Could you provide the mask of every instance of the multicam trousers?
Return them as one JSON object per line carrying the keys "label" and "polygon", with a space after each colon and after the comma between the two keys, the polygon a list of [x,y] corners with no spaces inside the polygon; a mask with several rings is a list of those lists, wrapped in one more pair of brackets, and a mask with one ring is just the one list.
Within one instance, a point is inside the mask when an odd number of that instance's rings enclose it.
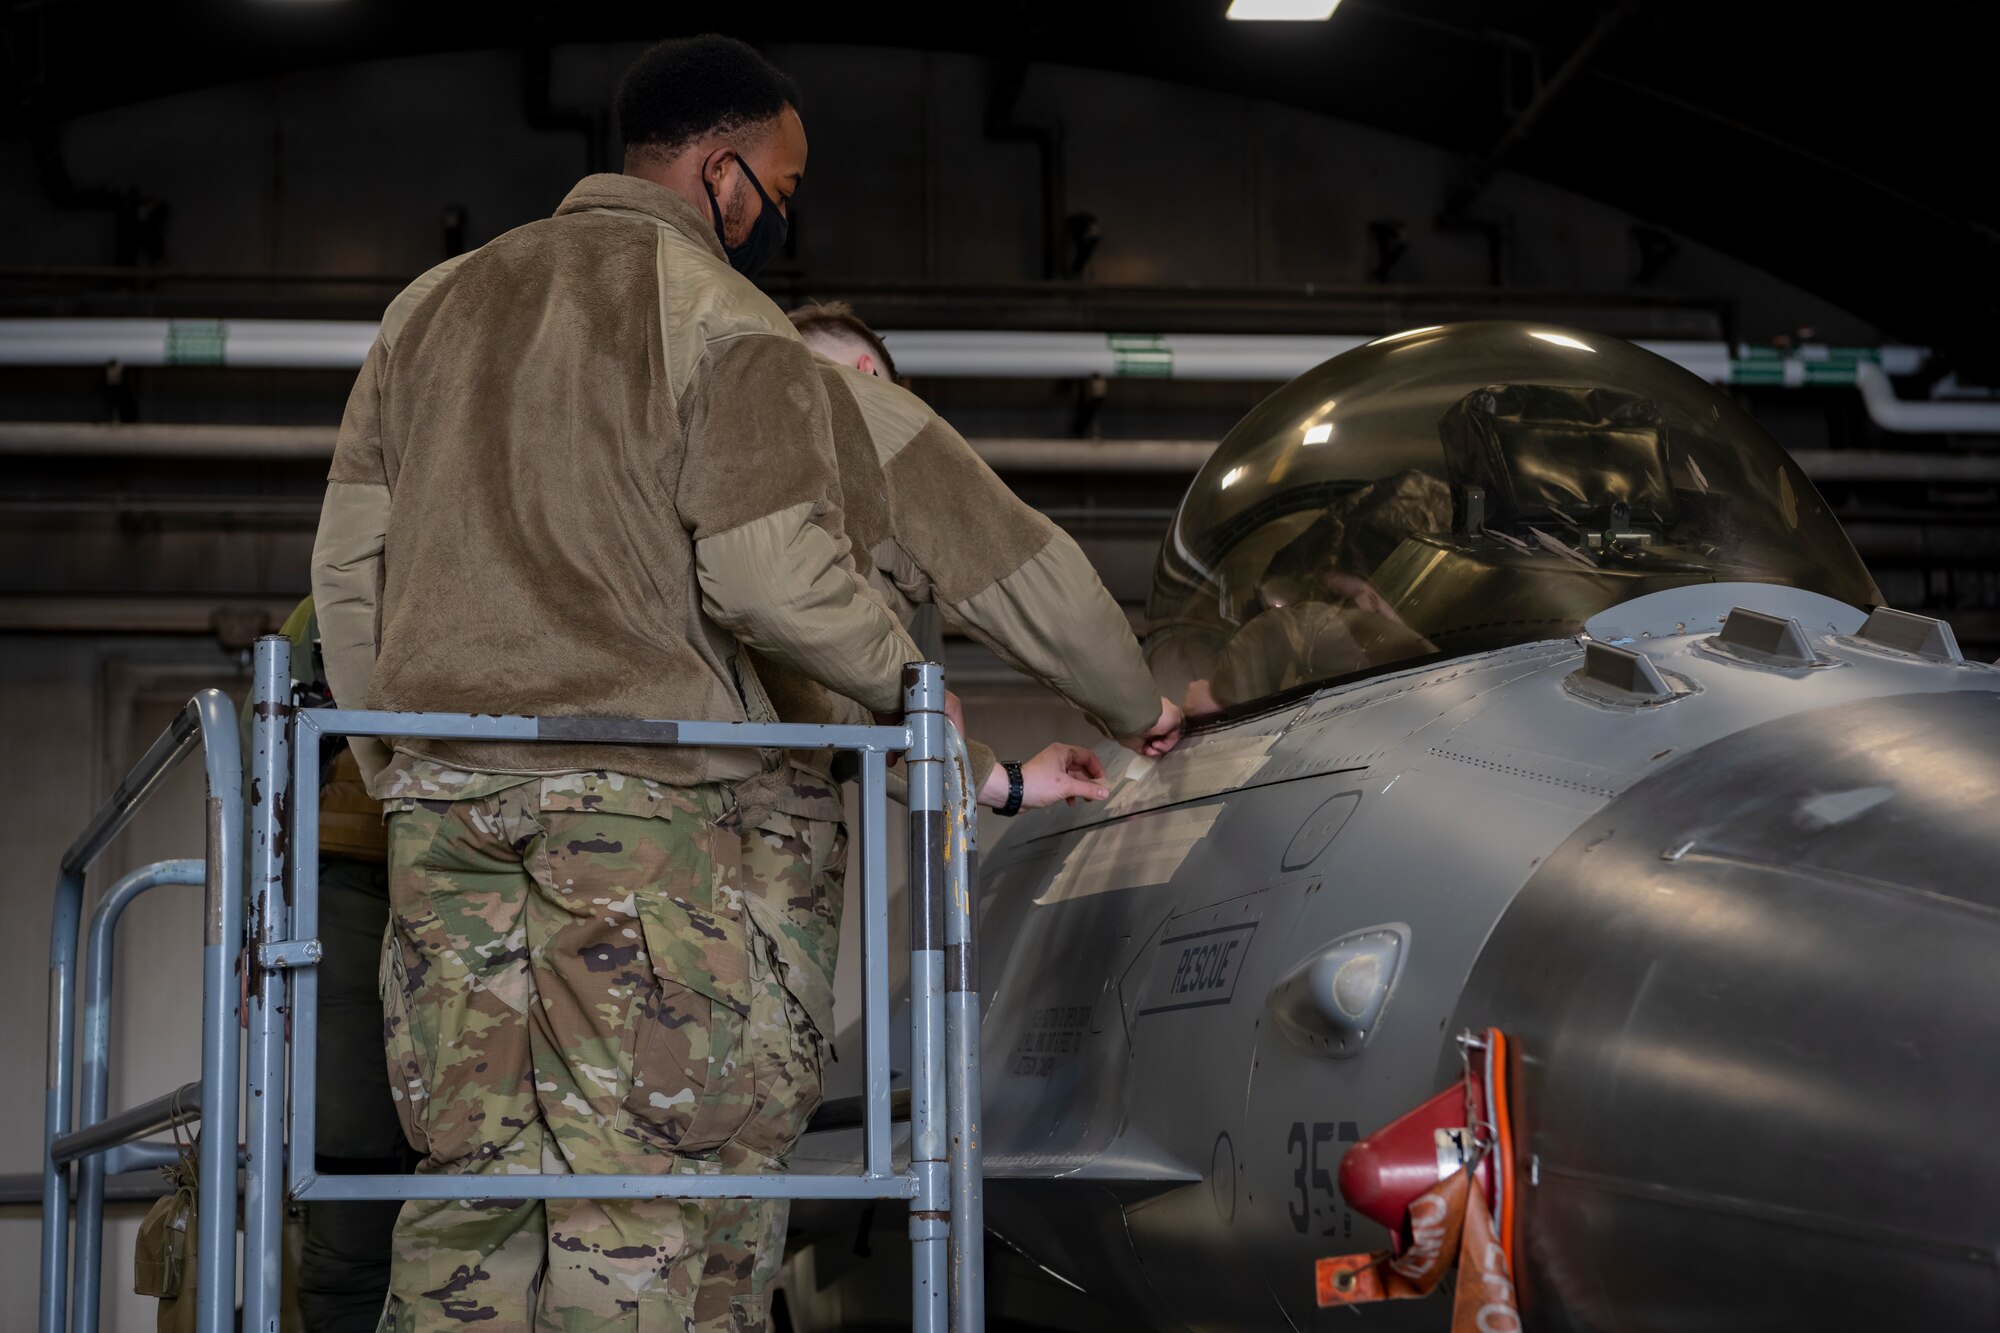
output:
{"label": "multicam trousers", "polygon": [[[551,797],[547,784],[531,782],[473,800],[407,800],[389,816],[392,930],[382,969],[392,1080],[405,1130],[430,1173],[719,1173],[777,1169],[820,1098],[820,1049],[813,1027],[782,984],[777,953],[743,906],[744,863],[761,841],[718,826],[725,800],[717,787],[661,788],[652,814],[604,813],[595,797]],[[767,1281],[780,1256],[785,1212],[740,1201],[410,1201],[400,1213],[385,1330],[659,1330],[679,1333],[762,1328]]]}
{"label": "multicam trousers", "polygon": [[[320,906],[318,932],[325,953],[319,965],[319,1036],[317,1052],[316,1169],[323,1175],[408,1172],[410,1163],[382,1061],[382,1012],[375,979],[389,910],[386,860],[324,854],[319,861]],[[307,1203],[298,1284],[299,1307],[305,1333],[363,1333],[375,1327],[388,1289],[392,1232],[398,1206],[392,1200]]]}

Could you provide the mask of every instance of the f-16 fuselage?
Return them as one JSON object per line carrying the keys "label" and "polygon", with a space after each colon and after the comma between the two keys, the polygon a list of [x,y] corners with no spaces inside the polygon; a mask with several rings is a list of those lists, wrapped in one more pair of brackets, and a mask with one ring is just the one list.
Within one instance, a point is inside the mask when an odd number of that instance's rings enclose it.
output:
{"label": "f-16 fuselage", "polygon": [[[2000,1037],[2000,671],[1900,654],[1852,637],[1862,615],[1797,590],[1712,585],[1645,598],[1594,623],[1693,687],[1662,705],[1621,708],[1565,688],[1584,660],[1575,642],[1539,643],[1360,683],[1201,736],[1144,780],[1119,785],[1107,807],[1046,817],[1019,829],[984,864],[988,1217],[996,1232],[1060,1275],[1163,1327],[1287,1328],[1356,1316],[1314,1308],[1313,1259],[1386,1245],[1383,1232],[1342,1204],[1333,1175],[1345,1145],[1427,1098],[1458,1074],[1460,1030],[1501,1026],[1519,1047],[1522,1296],[1533,1326],[1607,1328],[1849,1326],[1961,1327],[1993,1310],[2000,1160],[1985,1147],[2000,1079],[1986,1053]],[[1819,664],[1779,669],[1704,650],[1736,603],[1800,620]],[[1443,1301],[1369,1315],[1441,1325]]]}
{"label": "f-16 fuselage", "polygon": [[[1564,633],[1452,654],[1453,635],[1489,631],[1460,603],[1412,593],[1407,542],[1368,566],[1400,630],[1440,650],[1235,707],[1143,776],[1118,776],[1107,803],[1025,817],[981,864],[987,1210],[991,1232],[1081,1304],[990,1286],[995,1316],[1100,1327],[1114,1317],[1159,1328],[1301,1328],[1357,1318],[1315,1305],[1314,1259],[1383,1247],[1388,1237],[1340,1198],[1335,1173],[1346,1146],[1433,1095],[1459,1074],[1461,1030],[1500,1027],[1514,1044],[1517,1279],[1530,1328],[1988,1327],[2000,1303],[2000,1163],[1990,1131],[2000,1070],[2000,670],[1959,660],[1946,630],[1775,581],[1696,580],[1606,603]],[[1660,571],[1663,549],[1715,550],[1685,530],[1708,479],[1660,444],[1659,481],[1626,486],[1598,521],[1575,514],[1562,544],[1574,564]],[[1295,521],[1257,555],[1258,605],[1220,574],[1231,553],[1183,542],[1181,584],[1236,604],[1207,660],[1217,683],[1267,670],[1235,647],[1258,617],[1293,613],[1301,576],[1273,574],[1307,530]],[[1512,538],[1479,520],[1485,498],[1451,465],[1452,506],[1436,515],[1419,582]],[[1450,1306],[1439,1298],[1363,1309],[1366,1327],[1442,1327]],[[1338,652],[1398,643],[1348,587]],[[1500,431],[1502,461],[1554,457],[1545,438],[1518,448]],[[1332,653],[1324,626],[1284,639],[1293,652]],[[1647,430],[1644,412],[1598,404],[1617,430]],[[1346,525],[1346,551],[1366,512],[1313,497]]]}

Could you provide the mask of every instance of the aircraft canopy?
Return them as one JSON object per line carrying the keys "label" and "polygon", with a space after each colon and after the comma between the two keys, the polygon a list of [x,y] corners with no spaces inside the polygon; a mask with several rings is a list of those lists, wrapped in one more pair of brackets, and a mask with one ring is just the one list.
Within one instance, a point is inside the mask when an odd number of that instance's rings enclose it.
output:
{"label": "aircraft canopy", "polygon": [[1574,635],[1593,614],[1642,594],[1697,581],[1761,581],[1806,588],[1864,608],[1880,600],[1870,576],[1821,497],[1770,435],[1721,391],[1660,357],[1613,337],[1528,323],[1484,322],[1412,330],[1375,341],[1309,371],[1261,403],[1221,442],[1182,502],[1159,557],[1150,602],[1147,653],[1164,690],[1179,692],[1194,680],[1208,707],[1233,708],[1395,665]]}

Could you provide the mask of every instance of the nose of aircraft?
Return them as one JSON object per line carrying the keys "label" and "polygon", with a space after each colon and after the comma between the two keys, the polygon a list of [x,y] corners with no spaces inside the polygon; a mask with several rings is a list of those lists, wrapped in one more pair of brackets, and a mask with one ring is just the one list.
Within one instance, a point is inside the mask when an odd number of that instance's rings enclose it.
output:
{"label": "nose of aircraft", "polygon": [[1522,890],[1482,951],[1451,1030],[1498,1025],[1515,1037],[1520,1282],[1530,1326],[1564,1329],[1948,1328],[1990,1326],[2000,1305],[2000,1151],[1995,1148],[1994,1109],[2000,1102],[2000,692],[1970,690],[1888,697],[1760,724],[1698,751],[1630,790],[1577,831]]}

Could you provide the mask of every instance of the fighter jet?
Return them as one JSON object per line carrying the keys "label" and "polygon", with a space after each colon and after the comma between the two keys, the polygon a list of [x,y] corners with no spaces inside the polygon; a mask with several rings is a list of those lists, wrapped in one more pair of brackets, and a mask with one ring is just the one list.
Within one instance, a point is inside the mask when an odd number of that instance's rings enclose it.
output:
{"label": "fighter jet", "polygon": [[[1182,501],[1156,565],[1147,649],[1162,686],[1204,713],[1179,751],[1149,769],[1107,746],[1111,799],[1024,817],[981,860],[979,890],[990,1306],[995,1321],[1084,1329],[1446,1328],[1448,1297],[1326,1309],[1314,1281],[1319,1259],[1392,1247],[1391,1233],[1341,1193],[1342,1154],[1461,1078],[1464,1032],[1506,1034],[1513,1133],[1490,1162],[1513,1198],[1504,1218],[1524,1325],[1553,1331],[1993,1327],[2000,1301],[2000,670],[1964,659],[1947,624],[1889,609],[1823,499],[1769,435],[1720,391],[1633,345],[1573,328],[1487,322],[1411,330],[1335,358],[1272,394],[1226,438]],[[801,1213],[806,1239],[781,1281],[784,1313],[799,1332],[899,1317],[900,1221],[884,1212],[875,1242]],[[853,1133],[828,1130],[801,1147],[798,1170],[854,1161]]]}

